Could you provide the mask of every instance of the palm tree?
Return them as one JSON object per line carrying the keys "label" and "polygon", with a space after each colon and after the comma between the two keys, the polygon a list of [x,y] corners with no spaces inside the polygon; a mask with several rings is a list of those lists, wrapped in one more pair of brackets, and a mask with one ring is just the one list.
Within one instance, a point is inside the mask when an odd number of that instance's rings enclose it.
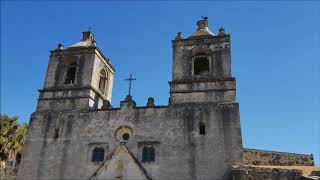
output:
{"label": "palm tree", "polygon": [[0,156],[1,166],[0,164],[2,171],[5,167],[5,163],[9,160],[13,160],[15,159],[17,154],[21,153],[22,149],[25,139],[27,131],[28,125],[26,124],[19,125],[17,116],[13,116],[11,117],[5,114],[1,114],[0,117]]}

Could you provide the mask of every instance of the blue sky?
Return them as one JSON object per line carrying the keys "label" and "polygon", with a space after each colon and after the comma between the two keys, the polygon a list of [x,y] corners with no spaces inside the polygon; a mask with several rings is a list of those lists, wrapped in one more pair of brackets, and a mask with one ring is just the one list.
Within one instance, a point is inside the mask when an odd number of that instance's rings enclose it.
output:
{"label": "blue sky", "polygon": [[137,79],[133,84],[133,97],[138,105],[145,105],[148,97],[153,96],[157,105],[166,105],[168,101],[169,89],[168,82],[171,78],[171,68],[172,54],[171,41],[180,30],[186,38],[196,29],[196,21],[202,16],[208,16],[210,29],[216,33],[222,25],[231,35],[232,59],[232,74],[237,78],[237,98],[240,104],[243,141],[244,147],[301,153],[314,154],[319,165],[320,139],[320,97],[320,60],[319,50],[320,28],[320,3],[314,2],[205,2],[133,2],[113,2],[109,3],[97,2],[58,2],[1,2],[1,113],[19,116],[21,122],[28,122],[30,114],[35,111],[38,95],[37,90],[42,88],[44,81],[50,50],[54,49],[59,42],[63,42],[65,47],[81,40],[81,32],[87,30],[89,25],[92,27],[98,46],[111,61],[117,70],[114,84],[112,104],[117,107],[127,92],[127,82],[123,81],[132,72]]}

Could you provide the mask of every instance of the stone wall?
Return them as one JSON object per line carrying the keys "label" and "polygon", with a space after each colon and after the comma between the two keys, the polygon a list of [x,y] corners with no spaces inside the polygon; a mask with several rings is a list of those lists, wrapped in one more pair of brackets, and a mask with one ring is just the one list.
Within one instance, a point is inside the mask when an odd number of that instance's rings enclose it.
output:
{"label": "stone wall", "polygon": [[299,154],[293,153],[279,152],[262,150],[252,149],[248,149],[244,148],[243,153],[243,160],[245,165],[263,165],[284,166],[314,166],[314,164],[313,155]]}
{"label": "stone wall", "polygon": [[[118,135],[121,136],[122,130],[129,133],[130,137],[126,144],[128,148],[139,161],[152,179],[210,179],[229,180],[232,175],[232,165],[241,165],[242,152],[238,103],[193,103],[164,106],[156,106],[151,108],[141,107],[135,107],[135,103],[131,100],[121,101],[121,107],[98,111],[86,110],[46,111],[34,113],[31,118],[29,131],[23,153],[17,179],[87,179],[102,165],[91,161],[92,150],[95,146],[104,148],[106,158],[119,144]],[[142,163],[140,145],[144,143],[154,144],[156,157],[153,163]],[[199,122],[206,123],[206,135],[199,135]]]}
{"label": "stone wall", "polygon": [[233,180],[300,180],[309,179],[307,178],[302,176],[302,172],[298,170],[294,170],[276,169],[267,168],[255,167],[243,167],[239,168],[235,168],[233,172]]}

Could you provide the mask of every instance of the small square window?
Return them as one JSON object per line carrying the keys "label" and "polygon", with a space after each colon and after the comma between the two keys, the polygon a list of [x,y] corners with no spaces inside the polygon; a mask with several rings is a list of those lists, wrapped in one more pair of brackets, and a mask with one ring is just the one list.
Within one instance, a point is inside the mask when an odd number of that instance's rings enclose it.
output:
{"label": "small square window", "polygon": [[92,162],[100,162],[104,161],[104,155],[105,151],[104,149],[100,147],[97,147],[93,149],[92,156]]}
{"label": "small square window", "polygon": [[145,145],[142,150],[142,162],[154,162],[155,160],[155,148],[151,145]]}
{"label": "small square window", "polygon": [[152,164],[157,163],[159,159],[160,153],[159,151],[160,147],[160,142],[158,141],[146,141],[142,142],[138,142],[138,146],[139,152],[138,150],[139,154],[137,156],[140,160],[141,162],[146,164],[147,166],[149,163]]}

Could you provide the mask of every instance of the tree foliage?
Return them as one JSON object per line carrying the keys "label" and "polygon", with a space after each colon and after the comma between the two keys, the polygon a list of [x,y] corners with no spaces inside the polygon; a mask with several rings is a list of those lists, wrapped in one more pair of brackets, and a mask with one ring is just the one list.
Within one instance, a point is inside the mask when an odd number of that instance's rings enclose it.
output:
{"label": "tree foliage", "polygon": [[28,126],[26,123],[20,124],[18,122],[18,117],[16,116],[11,116],[11,117],[5,114],[1,114],[0,117],[0,160],[2,161],[6,161],[9,159],[15,159],[15,157],[17,153],[21,153],[23,145],[24,144]]}

